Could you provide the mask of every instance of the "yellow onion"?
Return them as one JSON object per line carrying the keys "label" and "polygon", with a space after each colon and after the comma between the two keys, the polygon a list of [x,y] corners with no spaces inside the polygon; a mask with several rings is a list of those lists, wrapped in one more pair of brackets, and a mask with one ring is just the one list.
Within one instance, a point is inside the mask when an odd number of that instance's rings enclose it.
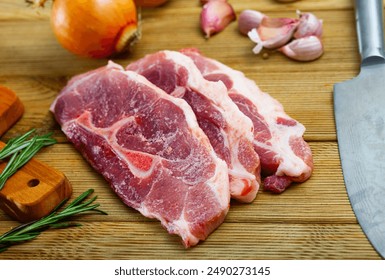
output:
{"label": "yellow onion", "polygon": [[107,57],[125,50],[138,38],[138,23],[136,6],[134,0],[112,0],[114,1],[88,0],[77,1],[71,0],[55,0],[52,5],[51,22],[54,33],[57,39],[62,46],[73,53],[82,56],[97,58]]}

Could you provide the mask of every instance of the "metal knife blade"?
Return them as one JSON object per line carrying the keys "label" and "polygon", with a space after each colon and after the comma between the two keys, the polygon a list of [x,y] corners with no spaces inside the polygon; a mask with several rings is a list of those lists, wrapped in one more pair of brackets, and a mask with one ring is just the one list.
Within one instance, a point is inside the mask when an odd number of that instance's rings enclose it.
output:
{"label": "metal knife blade", "polygon": [[368,239],[381,257],[385,259],[385,62],[383,29],[382,0],[355,0],[356,24],[359,49],[361,56],[361,67],[359,75],[351,80],[336,84],[334,88],[334,111],[340,157],[345,184],[352,207],[359,223]]}

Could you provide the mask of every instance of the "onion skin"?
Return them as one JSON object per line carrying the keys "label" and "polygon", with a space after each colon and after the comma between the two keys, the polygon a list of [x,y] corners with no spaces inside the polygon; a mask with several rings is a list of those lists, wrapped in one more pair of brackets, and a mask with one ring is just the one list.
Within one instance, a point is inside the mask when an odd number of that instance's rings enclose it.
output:
{"label": "onion skin", "polygon": [[137,33],[137,13],[135,4],[133,0],[117,0],[109,1],[87,0],[77,1],[59,0],[55,0],[52,5],[51,18],[51,24],[55,35],[60,44],[72,53],[82,56],[96,58],[104,58],[123,51]]}
{"label": "onion skin", "polygon": [[169,0],[135,0],[135,3],[137,7],[141,7],[146,8],[156,7],[162,5],[168,1]]}

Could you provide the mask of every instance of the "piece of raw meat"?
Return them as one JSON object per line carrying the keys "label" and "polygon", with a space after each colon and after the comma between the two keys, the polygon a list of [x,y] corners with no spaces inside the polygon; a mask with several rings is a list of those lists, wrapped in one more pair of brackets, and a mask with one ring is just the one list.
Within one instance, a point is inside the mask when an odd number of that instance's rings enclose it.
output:
{"label": "piece of raw meat", "polygon": [[193,60],[205,78],[211,81],[222,81],[227,87],[229,96],[238,106],[241,111],[251,119],[254,125],[254,146],[260,158],[262,174],[266,177],[263,182],[264,189],[278,193],[282,192],[293,182],[302,182],[308,179],[311,175],[313,168],[313,163],[312,154],[309,145],[304,141],[303,136],[305,130],[304,126],[286,114],[282,105],[268,94],[261,91],[254,81],[248,78],[241,72],[233,69],[223,64],[218,61],[204,56],[196,49],[183,49],[181,52],[193,59]]}
{"label": "piece of raw meat", "polygon": [[237,107],[228,96],[226,87],[220,82],[212,82],[205,80],[199,70],[191,59],[179,52],[171,51],[158,51],[128,65],[126,69],[134,71],[144,76],[151,82],[173,96],[186,100],[193,110],[200,126],[206,134],[218,156],[228,164],[229,170],[230,189],[231,197],[242,202],[252,202],[256,196],[260,182],[260,169],[259,158],[253,147],[253,123]]}
{"label": "piece of raw meat", "polygon": [[203,240],[222,223],[229,208],[230,197],[227,164],[217,157],[208,139],[199,126],[189,105],[183,100],[170,96],[137,73],[126,71],[118,65],[111,62],[106,66],[72,78],[51,106],[51,110],[68,138],[89,162],[95,170],[101,173],[124,203],[134,208],[147,217],[159,219],[169,233],[180,235],[186,248],[192,246]]}

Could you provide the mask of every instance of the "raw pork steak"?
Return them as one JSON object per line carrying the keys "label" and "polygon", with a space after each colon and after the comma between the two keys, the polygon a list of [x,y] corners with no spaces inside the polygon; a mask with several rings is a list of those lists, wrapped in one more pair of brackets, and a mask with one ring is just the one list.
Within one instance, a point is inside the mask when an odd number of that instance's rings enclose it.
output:
{"label": "raw pork steak", "polygon": [[243,73],[235,70],[215,60],[203,56],[195,49],[183,49],[182,53],[192,58],[206,79],[213,81],[222,81],[227,87],[229,96],[238,106],[241,111],[251,119],[254,125],[254,146],[260,158],[262,171],[263,175],[267,177],[264,180],[264,189],[279,193],[283,191],[293,182],[302,182],[308,179],[311,175],[313,168],[312,154],[309,146],[303,139],[303,135],[305,130],[304,126],[287,115],[284,111],[282,105],[268,94],[261,91],[255,82],[245,77]]}
{"label": "raw pork steak", "polygon": [[149,55],[127,66],[127,69],[137,72],[162,89],[173,96],[186,100],[193,110],[200,126],[206,134],[218,156],[227,162],[229,168],[231,197],[243,202],[252,202],[256,196],[260,181],[260,171],[259,158],[252,145],[253,137],[253,123],[237,107],[228,96],[226,87],[220,82],[212,82],[205,80],[199,70],[191,59],[179,52],[171,51],[161,51]]}
{"label": "raw pork steak", "polygon": [[149,82],[143,77],[131,71],[125,71],[119,66],[111,62],[106,66],[72,78],[51,106],[57,120],[68,138],[96,170],[102,174],[120,198],[128,205],[138,210],[145,216],[158,219],[170,233],[180,235],[186,247],[192,246],[203,240],[222,223],[229,207],[230,198],[227,167],[225,162],[217,157],[207,137],[198,125],[194,113],[185,101],[171,96]]}

